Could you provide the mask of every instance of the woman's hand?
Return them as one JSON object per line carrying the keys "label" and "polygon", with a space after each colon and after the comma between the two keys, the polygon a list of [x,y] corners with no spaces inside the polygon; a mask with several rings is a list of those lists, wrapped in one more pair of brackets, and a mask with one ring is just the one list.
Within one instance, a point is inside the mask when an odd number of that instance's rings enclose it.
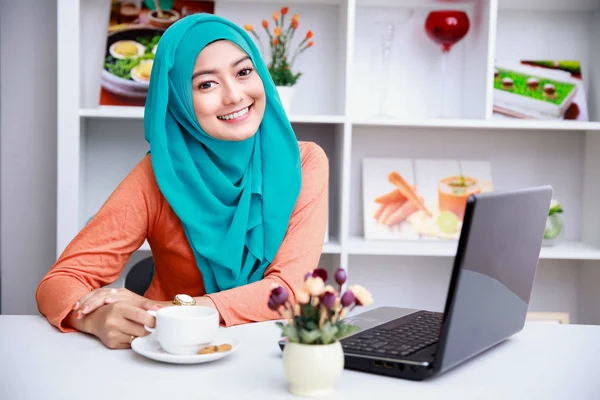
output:
{"label": "woman's hand", "polygon": [[[149,300],[124,288],[117,289],[113,288],[100,288],[92,291],[78,300],[73,309],[76,313],[76,318],[80,319],[104,305],[119,302],[126,302],[135,306],[140,307],[149,302]],[[154,303],[162,305],[159,301]]]}
{"label": "woman's hand", "polygon": [[156,310],[160,307],[148,301],[140,307],[136,306],[129,302],[120,301],[103,306],[99,308],[93,313],[86,317],[86,323],[89,332],[100,339],[105,346],[111,349],[124,349],[129,348],[132,340],[136,337],[143,337],[150,333],[143,327],[146,325],[151,328],[155,327],[155,318],[149,314],[146,310]]}

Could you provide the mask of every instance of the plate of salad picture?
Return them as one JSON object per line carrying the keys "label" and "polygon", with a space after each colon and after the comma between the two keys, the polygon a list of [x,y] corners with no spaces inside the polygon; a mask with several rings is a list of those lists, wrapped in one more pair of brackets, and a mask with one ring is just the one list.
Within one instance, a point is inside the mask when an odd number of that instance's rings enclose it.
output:
{"label": "plate of salad picture", "polygon": [[133,27],[113,32],[108,35],[102,75],[102,86],[107,90],[116,94],[128,97],[141,98],[146,97],[152,68],[158,43],[165,29],[150,27]]}

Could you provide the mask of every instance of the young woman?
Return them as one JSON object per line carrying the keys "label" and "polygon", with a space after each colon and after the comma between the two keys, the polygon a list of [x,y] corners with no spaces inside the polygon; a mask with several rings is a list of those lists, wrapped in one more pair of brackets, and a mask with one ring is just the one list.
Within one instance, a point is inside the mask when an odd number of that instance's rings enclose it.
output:
{"label": "young woman", "polygon": [[[321,253],[327,218],[328,160],[322,149],[312,142],[298,142],[284,111],[271,78],[257,48],[243,29],[215,15],[195,14],[182,19],[168,29],[161,38],[154,61],[144,117],[145,137],[151,150],[118,186],[98,212],[70,243],[40,283],[36,295],[39,311],[62,332],[82,331],[95,335],[109,348],[127,348],[134,337],[147,335],[143,325],[154,326],[154,319],[145,310],[174,304],[178,294],[200,305],[217,308],[223,326],[280,318],[266,306],[271,285],[277,283],[289,289],[292,300],[306,273],[316,267]],[[118,279],[130,255],[146,241],[150,243],[155,266],[152,282],[143,297],[124,289],[102,288]]]}

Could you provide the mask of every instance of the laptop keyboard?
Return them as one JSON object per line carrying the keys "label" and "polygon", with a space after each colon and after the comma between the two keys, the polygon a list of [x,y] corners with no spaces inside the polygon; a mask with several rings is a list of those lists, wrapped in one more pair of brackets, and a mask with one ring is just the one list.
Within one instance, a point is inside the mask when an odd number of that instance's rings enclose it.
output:
{"label": "laptop keyboard", "polygon": [[381,326],[364,331],[354,336],[341,341],[344,350],[354,353],[376,355],[382,357],[388,356],[391,357],[404,357],[412,354],[438,341],[443,314],[424,312],[415,315],[406,322],[406,318],[403,318],[394,325],[394,321]]}

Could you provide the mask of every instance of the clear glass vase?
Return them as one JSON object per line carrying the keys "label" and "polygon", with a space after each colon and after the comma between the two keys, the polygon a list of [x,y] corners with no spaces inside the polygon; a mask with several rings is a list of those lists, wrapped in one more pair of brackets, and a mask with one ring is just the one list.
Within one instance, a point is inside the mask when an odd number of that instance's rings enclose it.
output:
{"label": "clear glass vase", "polygon": [[548,216],[544,232],[543,240],[543,244],[547,246],[551,246],[556,244],[563,237],[564,231],[563,221],[560,214],[553,214]]}
{"label": "clear glass vase", "polygon": [[407,23],[414,13],[415,10],[398,8],[383,8],[370,11],[374,21],[376,30],[380,33],[381,47],[381,59],[379,81],[379,104],[375,116],[380,117],[394,117],[395,113],[390,112],[389,108],[398,107],[395,101],[393,105],[388,104],[390,99],[390,78],[391,60],[397,38],[397,30]]}

